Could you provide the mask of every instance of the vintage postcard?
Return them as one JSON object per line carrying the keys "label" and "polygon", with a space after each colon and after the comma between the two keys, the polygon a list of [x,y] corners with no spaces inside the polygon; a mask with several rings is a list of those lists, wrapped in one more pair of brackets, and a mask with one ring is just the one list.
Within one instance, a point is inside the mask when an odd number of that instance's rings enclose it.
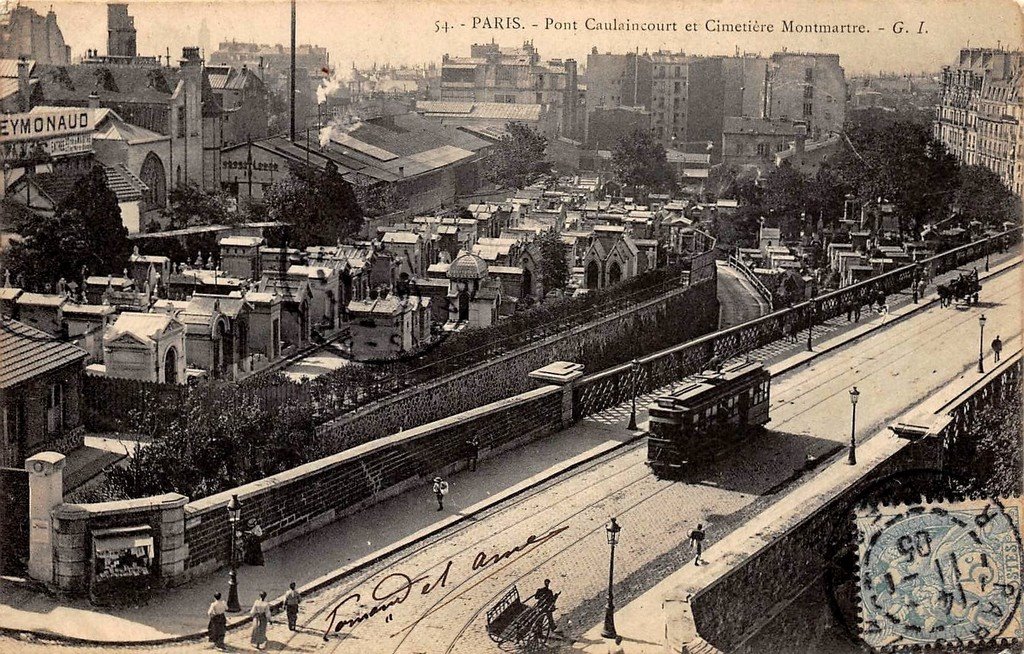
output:
{"label": "vintage postcard", "polygon": [[917,650],[998,654],[1022,648],[1022,195],[1024,191],[1024,7],[1019,0],[615,0],[594,4],[553,0],[0,0],[0,652],[7,654],[257,651],[350,654],[588,653],[593,654],[847,654]]}

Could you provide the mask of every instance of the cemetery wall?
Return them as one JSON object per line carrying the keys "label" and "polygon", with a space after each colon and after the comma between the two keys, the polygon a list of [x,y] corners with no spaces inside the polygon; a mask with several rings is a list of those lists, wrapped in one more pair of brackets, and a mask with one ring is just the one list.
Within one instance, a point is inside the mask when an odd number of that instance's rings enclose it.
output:
{"label": "cemetery wall", "polygon": [[318,434],[327,451],[340,451],[416,424],[420,424],[522,392],[530,387],[528,373],[557,360],[599,362],[598,366],[587,363],[591,369],[600,369],[681,343],[716,329],[719,310],[716,281],[713,277],[704,283],[670,292],[658,298],[548,337],[452,375],[398,393],[319,427]]}

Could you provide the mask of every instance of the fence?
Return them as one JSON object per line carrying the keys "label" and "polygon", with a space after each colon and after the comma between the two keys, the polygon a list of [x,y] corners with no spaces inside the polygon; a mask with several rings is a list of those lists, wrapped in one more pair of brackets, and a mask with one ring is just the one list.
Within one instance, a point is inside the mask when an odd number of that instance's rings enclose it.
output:
{"label": "fence", "polygon": [[574,392],[574,418],[578,419],[630,400],[635,373],[636,392],[643,394],[705,369],[713,358],[722,361],[757,348],[783,337],[794,326],[803,328],[839,315],[855,304],[864,305],[881,292],[888,295],[907,288],[921,275],[929,279],[995,251],[1018,239],[1022,229],[1018,227],[999,234],[934,256],[739,325],[707,335],[638,359],[639,367],[634,373],[631,364],[623,364],[581,379]]}
{"label": "fence", "polygon": [[754,273],[741,261],[733,255],[728,255],[728,264],[739,272],[749,281],[768,304],[770,308],[774,308],[774,302],[772,293]]}
{"label": "fence", "polygon": [[[240,383],[214,381],[192,388],[130,380],[87,376],[86,426],[92,431],[133,431],[142,420],[156,418],[188,401],[203,401],[203,394],[213,396],[221,403],[248,403],[269,410],[288,405],[307,405],[316,422],[327,423],[389,398],[415,391],[425,384],[457,376],[478,365],[492,365],[504,355],[535,347],[553,337],[560,337],[581,326],[588,327],[600,326],[610,319],[647,312],[652,305],[671,304],[688,289],[688,272],[675,269],[660,269],[630,280],[605,292],[545,304],[489,328],[454,334],[414,362],[395,361],[376,366],[347,366],[304,383],[296,383],[279,374],[256,375]],[[575,360],[586,353],[585,364],[600,367],[605,362],[580,348],[571,355]],[[388,424],[386,433],[399,429],[401,424]],[[516,379],[524,377],[517,370]]]}
{"label": "fence", "polygon": [[180,406],[184,403],[188,389],[184,386],[127,379],[102,377],[85,374],[82,387],[83,417],[86,428],[92,432],[132,431],[138,429],[160,411],[168,407]]}

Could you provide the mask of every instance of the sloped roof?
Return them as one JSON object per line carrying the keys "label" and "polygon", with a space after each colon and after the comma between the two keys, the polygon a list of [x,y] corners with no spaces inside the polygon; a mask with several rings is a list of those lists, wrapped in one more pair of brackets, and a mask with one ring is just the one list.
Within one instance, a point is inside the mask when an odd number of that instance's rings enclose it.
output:
{"label": "sloped roof", "polygon": [[154,343],[163,332],[180,324],[170,315],[162,313],[148,313],[126,312],[120,315],[107,331],[104,337],[104,342],[111,342],[123,335],[127,334],[144,343]]}
{"label": "sloped roof", "polygon": [[0,388],[8,388],[44,373],[85,359],[89,355],[86,351],[73,344],[59,341],[45,333],[15,320],[3,316],[0,325],[0,360],[4,361],[0,369]]}
{"label": "sloped roof", "polygon": [[119,203],[137,201],[143,197],[143,193],[149,190],[147,185],[137,177],[122,163],[115,166],[103,166],[107,185],[116,196]]}

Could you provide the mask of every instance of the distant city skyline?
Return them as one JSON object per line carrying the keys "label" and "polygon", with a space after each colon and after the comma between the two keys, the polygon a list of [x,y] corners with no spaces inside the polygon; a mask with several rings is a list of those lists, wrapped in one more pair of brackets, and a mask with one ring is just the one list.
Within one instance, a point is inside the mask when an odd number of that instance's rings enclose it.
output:
{"label": "distant city skyline", "polygon": [[[472,2],[460,1],[399,4],[391,1],[299,0],[297,21],[298,41],[327,47],[334,67],[366,66],[372,63],[411,64],[440,63],[443,54],[468,55],[470,44],[494,40],[502,46],[515,46],[532,39],[543,58],[574,58],[583,65],[593,46],[602,52],[681,50],[689,54],[726,55],[737,51],[767,55],[782,49],[838,53],[848,76],[882,72],[908,73],[935,72],[954,61],[960,47],[1019,47],[1024,27],[1020,5],[1012,0],[958,3],[941,0],[845,3],[841,11],[832,3],[804,0],[758,4],[705,2],[669,7],[631,0],[586,8],[567,2]],[[170,55],[173,63],[180,57],[182,46],[197,45],[215,50],[219,42],[229,40],[287,44],[289,40],[289,2],[275,0],[263,2],[164,0],[128,2],[138,33],[138,50],[140,55]],[[52,7],[75,60],[91,48],[106,53],[106,3],[94,0],[66,2],[22,2],[44,14]],[[588,16],[600,21],[673,22],[677,32],[589,31],[582,28]],[[782,33],[782,22],[787,19],[797,24],[864,24],[867,34],[830,34]],[[520,17],[521,30],[470,29],[473,18]],[[707,21],[755,29],[771,23],[775,31],[708,32]],[[565,23],[576,20],[578,31],[543,29],[547,17]],[[200,43],[199,31],[205,20],[210,43]],[[894,35],[892,26],[899,20],[908,33]],[[435,30],[437,22],[456,26],[447,33]],[[686,24],[695,24],[697,31],[685,32]]]}

